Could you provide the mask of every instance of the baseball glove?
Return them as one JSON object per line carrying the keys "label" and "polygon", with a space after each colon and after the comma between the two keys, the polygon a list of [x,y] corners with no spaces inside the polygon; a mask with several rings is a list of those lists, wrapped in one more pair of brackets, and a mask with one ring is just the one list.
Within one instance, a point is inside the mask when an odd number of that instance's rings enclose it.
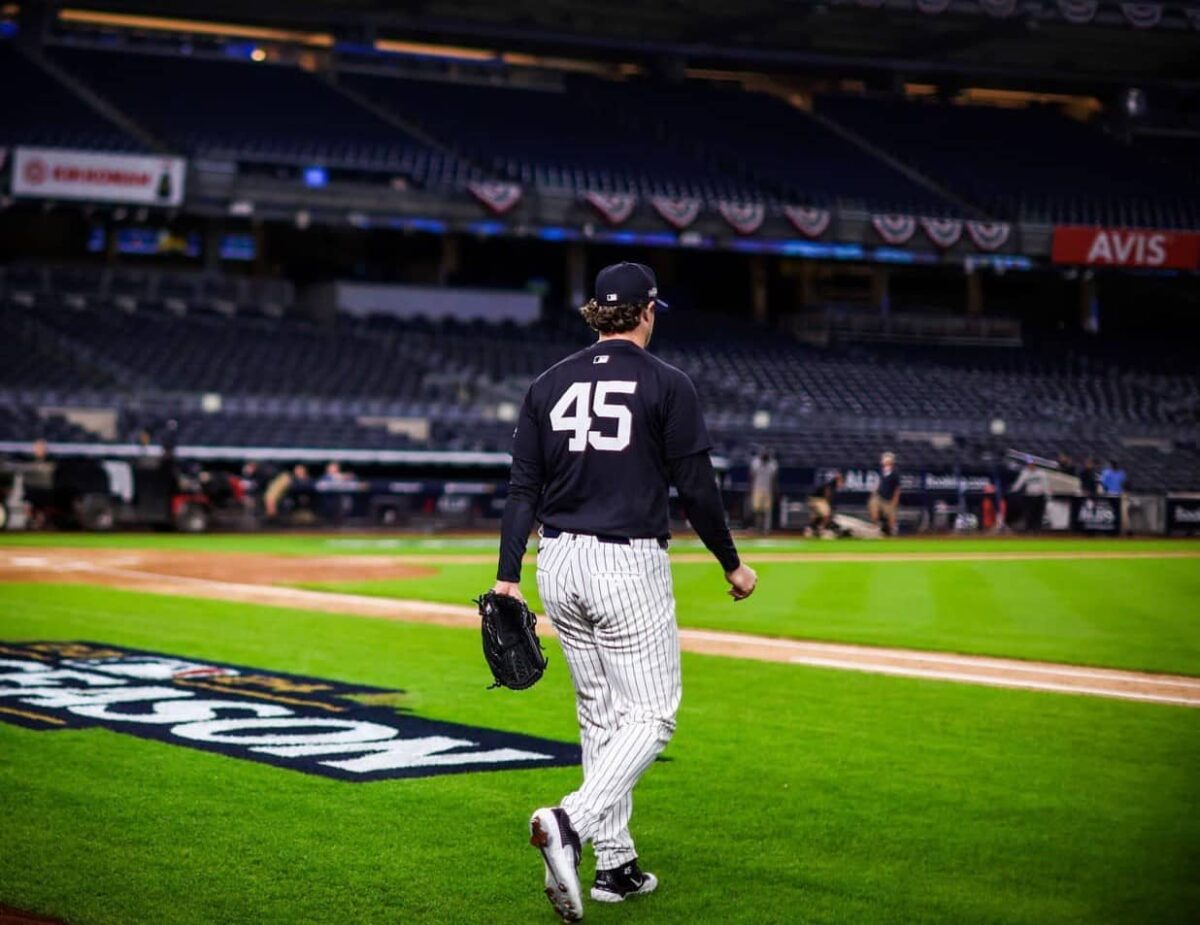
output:
{"label": "baseball glove", "polygon": [[491,687],[505,687],[516,690],[526,689],[536,683],[543,675],[547,661],[536,633],[536,617],[524,602],[512,596],[488,591],[476,600],[481,618],[483,652],[496,682]]}

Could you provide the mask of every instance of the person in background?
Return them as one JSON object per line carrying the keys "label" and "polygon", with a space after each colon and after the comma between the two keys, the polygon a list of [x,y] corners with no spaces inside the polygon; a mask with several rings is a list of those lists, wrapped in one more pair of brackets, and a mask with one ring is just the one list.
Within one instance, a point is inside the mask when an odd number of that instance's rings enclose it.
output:
{"label": "person in background", "polygon": [[318,482],[318,486],[324,486],[340,484],[353,481],[354,477],[351,473],[342,470],[339,463],[335,461],[331,461],[326,466],[324,472]]}
{"label": "person in background", "polygon": [[805,531],[806,535],[826,536],[832,530],[833,522],[834,501],[837,492],[843,484],[843,477],[836,469],[827,480],[817,485],[808,499],[809,515],[809,524]]}
{"label": "person in background", "polygon": [[290,471],[286,469],[280,471],[267,486],[263,496],[264,512],[268,520],[274,520],[279,514],[280,503],[289,490],[294,484],[307,482],[309,478],[308,469],[302,464],[297,464]]}
{"label": "person in background", "polygon": [[998,497],[995,483],[989,480],[984,489],[980,507],[980,526],[983,531],[998,532],[1004,528],[1007,510],[1005,499]]}
{"label": "person in background", "polygon": [[1119,503],[1122,532],[1129,533],[1129,500],[1125,490],[1127,479],[1126,471],[1114,460],[1110,460],[1108,466],[1100,473],[1099,481],[1105,495],[1117,497]]}
{"label": "person in background", "polygon": [[[868,503],[869,515],[874,523],[884,529],[891,536],[897,535],[897,512],[900,495],[900,475],[895,465],[895,455],[891,452],[884,452],[880,460],[880,479],[877,487],[870,497]],[[886,517],[886,528],[883,522]]]}
{"label": "person in background", "polygon": [[1057,461],[1060,472],[1069,475],[1076,475],[1077,469],[1071,456],[1064,452],[1060,452],[1057,457]]}
{"label": "person in background", "polygon": [[1100,474],[1099,481],[1105,494],[1117,496],[1123,494],[1127,477],[1126,471],[1113,459]]}
{"label": "person in background", "polygon": [[1042,469],[1030,460],[1010,489],[1011,494],[1024,493],[1022,508],[1025,532],[1035,532],[1041,529],[1050,490],[1050,482],[1046,470]]}
{"label": "person in background", "polygon": [[763,451],[751,460],[749,471],[751,495],[751,505],[755,527],[765,534],[770,532],[774,507],[774,499],[778,468],[778,464],[770,451]]}
{"label": "person in background", "polygon": [[34,510],[36,519],[53,504],[55,466],[49,455],[47,441],[40,437],[32,445],[32,461],[19,467],[23,477],[24,496]]}
{"label": "person in background", "polygon": [[1089,456],[1079,473],[1080,483],[1080,489],[1083,496],[1088,497],[1093,497],[1097,494],[1098,477],[1095,460]]}

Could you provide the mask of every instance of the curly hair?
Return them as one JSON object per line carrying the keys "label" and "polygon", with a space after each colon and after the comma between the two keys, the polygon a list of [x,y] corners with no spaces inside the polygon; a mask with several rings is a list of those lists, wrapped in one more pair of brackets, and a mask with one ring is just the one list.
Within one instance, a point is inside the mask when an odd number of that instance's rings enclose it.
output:
{"label": "curly hair", "polygon": [[609,334],[622,333],[633,330],[639,324],[641,316],[649,303],[623,303],[608,305],[602,305],[593,298],[579,309],[581,316],[591,329],[601,334]]}

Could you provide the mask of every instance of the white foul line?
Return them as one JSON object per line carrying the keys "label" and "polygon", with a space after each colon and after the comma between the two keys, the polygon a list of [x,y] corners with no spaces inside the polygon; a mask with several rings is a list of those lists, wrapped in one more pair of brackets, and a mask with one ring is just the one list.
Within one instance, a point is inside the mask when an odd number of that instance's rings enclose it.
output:
{"label": "white foul line", "polygon": [[[787,662],[799,665],[919,679],[971,683],[1004,688],[1099,696],[1118,699],[1200,707],[1200,679],[1165,677],[1115,670],[1087,669],[1055,664],[1024,664],[1015,660],[789,640],[709,630],[680,629],[680,640],[715,641],[731,647],[772,648],[796,652]],[[202,587],[287,602],[337,602],[391,616],[412,615],[416,612],[461,617],[476,617],[474,608],[452,605],[197,578],[80,562],[71,564],[79,570],[154,581],[159,584]],[[1031,678],[1020,679],[970,672],[881,663],[873,660],[882,659],[941,664],[966,668],[991,668],[1013,672],[1173,687],[1198,690],[1196,698],[1156,694],[1119,688],[1081,686]],[[864,659],[838,658],[833,655],[856,655]]]}
{"label": "white foul line", "polygon": [[940,681],[952,681],[998,687],[1073,694],[1082,694],[1119,699],[1164,703],[1200,708],[1200,699],[1103,688],[1075,686],[1047,681],[1006,679],[993,676],[959,672],[929,671],[911,667],[862,663],[816,657],[797,656],[788,661],[793,664],[920,679]]}

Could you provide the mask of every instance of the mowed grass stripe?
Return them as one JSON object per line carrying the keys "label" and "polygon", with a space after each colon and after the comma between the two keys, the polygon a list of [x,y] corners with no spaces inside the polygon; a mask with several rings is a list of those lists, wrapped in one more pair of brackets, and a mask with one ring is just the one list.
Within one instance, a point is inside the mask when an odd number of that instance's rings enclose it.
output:
{"label": "mowed grass stripe", "polygon": [[[1200,564],[1185,560],[976,562],[760,563],[760,586],[752,599],[734,605],[727,597],[719,567],[709,564],[677,564],[673,567],[680,625],[769,636],[1004,657],[1200,676]],[[437,576],[374,582],[306,582],[303,588],[466,605],[471,595],[491,585],[495,571],[488,565],[440,565]],[[521,587],[536,609],[541,610],[530,566]]]}
{"label": "mowed grass stripe", "polygon": [[[677,736],[637,791],[634,832],[645,863],[663,878],[659,893],[617,909],[589,903],[591,922],[873,923],[1186,923],[1200,901],[1194,866],[1200,851],[1200,727],[1192,710],[949,685],[685,655],[685,695]],[[108,732],[36,732],[0,724],[1,898],[13,905],[62,916],[73,925],[228,922],[433,923],[505,925],[553,920],[540,890],[540,864],[524,842],[529,809],[554,800],[578,781],[578,768],[350,785]],[[550,672],[540,685],[523,693],[488,692],[476,632],[88,588],[0,587],[0,639],[88,639],[403,689],[403,705],[422,715],[566,739],[574,735],[574,714],[562,657],[552,644]]]}

